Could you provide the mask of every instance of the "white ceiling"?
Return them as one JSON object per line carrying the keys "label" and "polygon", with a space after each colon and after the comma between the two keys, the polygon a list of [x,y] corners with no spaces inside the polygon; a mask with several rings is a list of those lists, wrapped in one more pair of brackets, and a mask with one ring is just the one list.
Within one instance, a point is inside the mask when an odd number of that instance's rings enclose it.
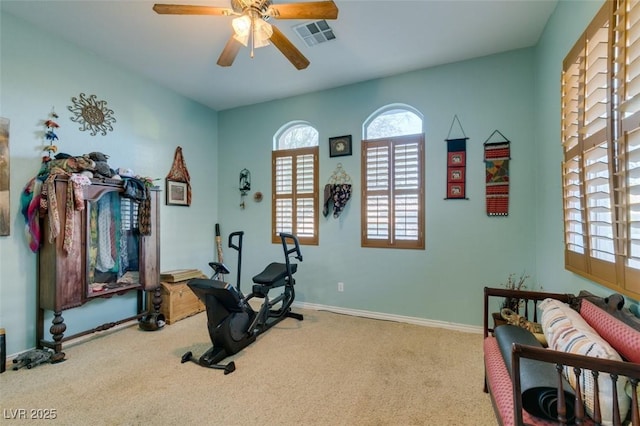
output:
{"label": "white ceiling", "polygon": [[[292,20],[271,20],[311,62],[306,70],[297,71],[274,46],[256,49],[254,58],[250,59],[248,47],[241,50],[232,67],[223,68],[216,65],[217,59],[231,33],[231,17],[158,15],[151,9],[155,1],[137,0],[0,0],[2,10],[111,60],[187,97],[217,110],[222,110],[325,89],[414,70],[535,45],[558,0],[334,0],[340,12],[337,20],[329,21],[338,39],[309,48],[291,28],[306,21]],[[168,0],[157,3],[204,5],[230,7],[230,0]],[[300,0],[274,0],[274,3],[300,3]]]}

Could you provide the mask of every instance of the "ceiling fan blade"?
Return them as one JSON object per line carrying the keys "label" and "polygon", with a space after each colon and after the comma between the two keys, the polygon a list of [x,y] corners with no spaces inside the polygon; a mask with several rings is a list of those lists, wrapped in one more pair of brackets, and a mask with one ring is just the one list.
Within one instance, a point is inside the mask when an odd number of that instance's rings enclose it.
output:
{"label": "ceiling fan blade", "polygon": [[338,8],[332,0],[327,1],[320,1],[300,3],[280,4],[270,6],[266,13],[267,15],[272,16],[277,19],[337,19],[338,15]]}
{"label": "ceiling fan blade", "polygon": [[216,15],[227,16],[233,14],[232,10],[227,8],[204,6],[185,5],[167,4],[156,4],[152,7],[154,11],[159,14],[186,15]]}
{"label": "ceiling fan blade", "polygon": [[218,59],[217,64],[220,66],[227,67],[232,65],[240,49],[243,45],[238,41],[232,35],[226,44]]}
{"label": "ceiling fan blade", "polygon": [[272,25],[273,33],[270,40],[292,64],[299,70],[307,68],[310,62],[289,40],[277,27]]}

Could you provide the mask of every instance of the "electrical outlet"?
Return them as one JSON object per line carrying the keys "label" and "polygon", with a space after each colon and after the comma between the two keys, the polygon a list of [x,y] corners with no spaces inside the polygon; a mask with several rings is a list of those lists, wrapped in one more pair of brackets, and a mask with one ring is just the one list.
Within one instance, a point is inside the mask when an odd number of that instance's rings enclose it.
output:
{"label": "electrical outlet", "polygon": [[343,292],[344,290],[344,283],[342,282],[338,282],[338,290],[339,292]]}

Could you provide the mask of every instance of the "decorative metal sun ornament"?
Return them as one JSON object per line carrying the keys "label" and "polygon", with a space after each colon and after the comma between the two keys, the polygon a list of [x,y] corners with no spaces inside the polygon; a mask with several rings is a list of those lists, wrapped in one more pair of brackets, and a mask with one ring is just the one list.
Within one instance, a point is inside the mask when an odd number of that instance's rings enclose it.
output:
{"label": "decorative metal sun ornament", "polygon": [[112,124],[117,121],[112,115],[114,111],[106,107],[107,102],[103,100],[97,100],[95,95],[91,95],[87,97],[84,93],[80,93],[79,98],[72,97],[73,106],[68,107],[69,111],[75,114],[75,117],[70,117],[70,120],[81,124],[80,130],[83,131],[91,130],[91,136],[95,136],[99,131],[102,135],[106,135],[108,131],[113,131]]}

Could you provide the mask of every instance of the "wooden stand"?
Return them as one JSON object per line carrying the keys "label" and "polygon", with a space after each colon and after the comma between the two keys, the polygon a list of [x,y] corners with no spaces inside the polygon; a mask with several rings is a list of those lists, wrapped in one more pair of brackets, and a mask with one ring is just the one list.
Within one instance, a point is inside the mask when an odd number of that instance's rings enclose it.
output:
{"label": "wooden stand", "polygon": [[[62,343],[81,336],[111,328],[122,323],[142,318],[147,312],[145,292],[153,290],[154,313],[158,313],[161,302],[159,294],[159,200],[157,188],[150,190],[150,235],[140,235],[137,231],[137,218],[134,213],[138,209],[131,200],[122,198],[119,211],[113,213],[114,217],[120,217],[123,222],[119,231],[121,238],[128,237],[133,241],[130,245],[131,257],[136,257],[136,263],[128,270],[126,278],[120,277],[102,285],[94,269],[95,258],[91,246],[95,249],[96,217],[91,218],[92,210],[98,210],[97,202],[103,197],[119,197],[124,189],[122,181],[107,179],[102,181],[95,179],[83,189],[84,206],[82,210],[66,209],[68,178],[60,177],[55,180],[55,195],[59,213],[60,234],[50,244],[49,216],[45,217],[40,226],[44,233],[42,246],[39,253],[37,331],[37,347],[48,347],[55,351],[51,362],[59,362],[64,360],[65,355],[62,351]],[[138,291],[137,315],[104,324],[70,336],[64,336],[67,326],[61,312],[83,305],[96,298],[110,298],[131,291]],[[65,225],[69,216],[74,221],[70,236],[72,240],[71,250],[68,254],[63,247]],[[47,340],[44,336],[44,310],[53,311],[53,320],[49,330],[53,340]]]}

